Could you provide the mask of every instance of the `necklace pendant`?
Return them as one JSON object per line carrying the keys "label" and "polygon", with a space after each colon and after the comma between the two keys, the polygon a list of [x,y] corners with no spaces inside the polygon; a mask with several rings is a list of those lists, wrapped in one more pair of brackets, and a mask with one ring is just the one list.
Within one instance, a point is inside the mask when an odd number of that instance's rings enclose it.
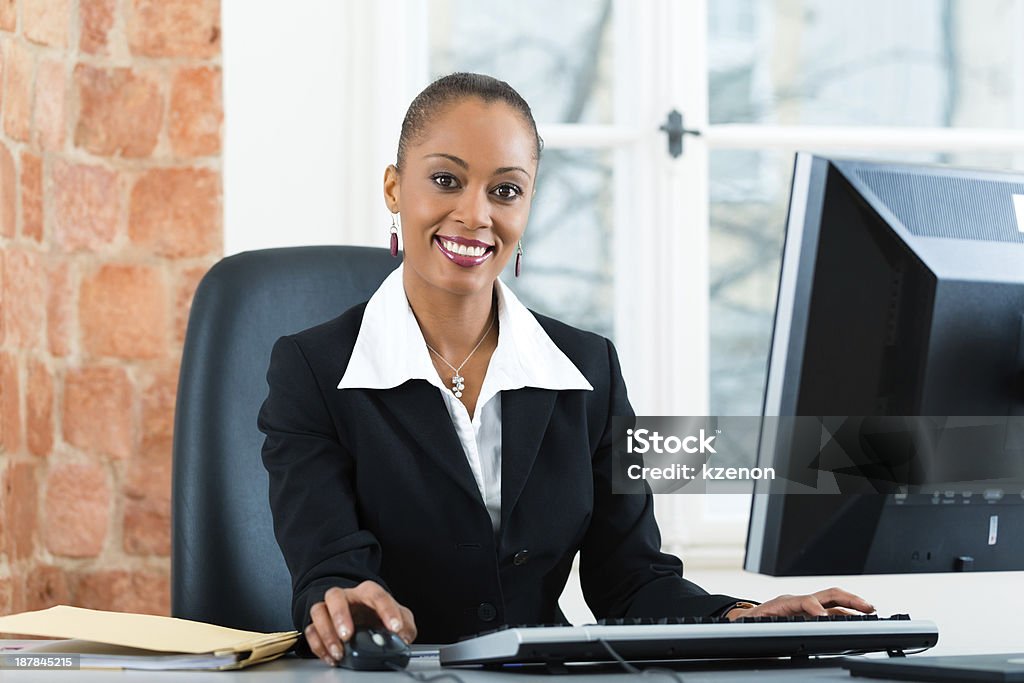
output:
{"label": "necklace pendant", "polygon": [[456,398],[461,398],[464,390],[464,378],[457,373],[452,376],[452,390]]}

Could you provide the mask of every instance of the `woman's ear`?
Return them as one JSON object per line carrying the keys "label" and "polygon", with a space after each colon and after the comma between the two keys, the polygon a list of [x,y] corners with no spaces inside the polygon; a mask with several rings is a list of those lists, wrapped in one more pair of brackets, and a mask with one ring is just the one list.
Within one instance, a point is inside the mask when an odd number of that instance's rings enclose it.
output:
{"label": "woman's ear", "polygon": [[400,193],[399,172],[397,168],[394,164],[389,164],[385,170],[383,188],[385,201],[388,208],[391,213],[400,213]]}

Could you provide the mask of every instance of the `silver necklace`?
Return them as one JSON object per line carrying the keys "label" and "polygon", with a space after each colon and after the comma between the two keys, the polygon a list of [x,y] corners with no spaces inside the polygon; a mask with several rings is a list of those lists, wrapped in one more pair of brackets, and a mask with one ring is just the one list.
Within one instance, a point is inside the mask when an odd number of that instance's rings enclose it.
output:
{"label": "silver necklace", "polygon": [[461,398],[465,387],[464,378],[461,374],[461,370],[478,349],[486,338],[493,327],[497,316],[495,315],[491,320],[490,324],[479,340],[476,345],[462,363],[457,367],[448,362],[440,353],[428,344],[426,344],[427,348],[432,352],[446,365],[452,370],[454,374],[451,379],[453,395],[457,398]]}

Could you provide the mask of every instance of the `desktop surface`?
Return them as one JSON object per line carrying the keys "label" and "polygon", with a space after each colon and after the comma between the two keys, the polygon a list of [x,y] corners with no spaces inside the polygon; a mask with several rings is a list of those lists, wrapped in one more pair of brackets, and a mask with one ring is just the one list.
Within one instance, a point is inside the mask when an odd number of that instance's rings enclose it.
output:
{"label": "desktop surface", "polygon": [[901,679],[955,683],[982,681],[1002,683],[1024,683],[1024,653],[931,657],[898,658],[894,660],[851,660],[843,664],[855,676],[887,679],[895,676]]}
{"label": "desktop surface", "polygon": [[[320,683],[331,681],[392,683],[412,680],[403,672],[362,672],[329,668],[320,660],[289,655],[251,668],[232,672],[210,671],[135,671],[83,670],[77,671],[0,669],[0,680],[29,683],[66,683],[71,680],[91,682],[110,681],[114,674],[119,681],[163,681],[179,683],[223,683],[229,678],[237,683],[239,679],[262,683]],[[845,661],[853,660],[884,665],[889,657],[814,657],[807,659],[749,659],[682,661],[670,663],[642,663],[641,668],[669,668],[685,683],[729,683],[747,681],[814,681],[901,680],[896,678],[884,678],[881,670],[874,672],[872,679],[854,679],[844,667]],[[420,675],[455,674],[465,683],[496,683],[500,681],[551,680],[552,676],[543,667],[516,667],[497,671],[480,668],[442,668],[432,646],[414,645],[414,657],[407,671]],[[593,666],[569,666],[567,675],[578,682],[582,679],[612,683],[636,679],[636,675],[610,664]],[[952,665],[957,658],[976,664],[979,658],[999,655],[969,655],[965,657],[939,657]],[[1017,681],[1021,678],[945,678],[936,680],[974,680]],[[936,659],[927,655],[909,655],[904,661],[925,663]],[[6,645],[24,641],[0,640],[0,652]],[[665,683],[672,683],[671,677],[663,676]]]}
{"label": "desktop surface", "polygon": [[[180,683],[224,683],[228,679],[251,677],[261,683],[298,683],[331,681],[392,683],[412,680],[402,672],[361,672],[338,668],[329,668],[319,660],[288,657],[234,672],[210,671],[117,671],[118,680],[161,681]],[[838,658],[823,658],[804,661],[780,660],[677,662],[668,665],[687,683],[711,682],[720,683],[759,681],[853,681]],[[436,657],[420,657],[411,662],[407,671],[427,674],[454,673],[466,683],[494,683],[498,681],[522,681],[527,678],[550,681],[552,677],[541,668],[525,667],[496,671],[479,668],[441,668]],[[20,670],[0,669],[0,679],[7,683],[31,682],[38,683],[66,683],[70,680],[100,683],[111,680],[111,670]],[[570,667],[572,680],[581,683],[581,679],[613,683],[636,680],[635,676],[611,665],[594,667]],[[0,649],[8,641],[0,640]],[[671,678],[664,677],[665,683],[671,683]]]}

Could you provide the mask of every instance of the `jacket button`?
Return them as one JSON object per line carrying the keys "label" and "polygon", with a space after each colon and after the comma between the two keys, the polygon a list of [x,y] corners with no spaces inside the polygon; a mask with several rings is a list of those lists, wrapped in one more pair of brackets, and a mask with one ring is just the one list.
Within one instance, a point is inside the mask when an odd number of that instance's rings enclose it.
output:
{"label": "jacket button", "polygon": [[528,561],[529,557],[529,552],[527,549],[523,549],[514,554],[513,561],[513,566],[522,566]]}
{"label": "jacket button", "polygon": [[497,615],[497,611],[493,604],[486,602],[479,604],[477,611],[478,618],[482,621],[487,622],[493,621]]}

